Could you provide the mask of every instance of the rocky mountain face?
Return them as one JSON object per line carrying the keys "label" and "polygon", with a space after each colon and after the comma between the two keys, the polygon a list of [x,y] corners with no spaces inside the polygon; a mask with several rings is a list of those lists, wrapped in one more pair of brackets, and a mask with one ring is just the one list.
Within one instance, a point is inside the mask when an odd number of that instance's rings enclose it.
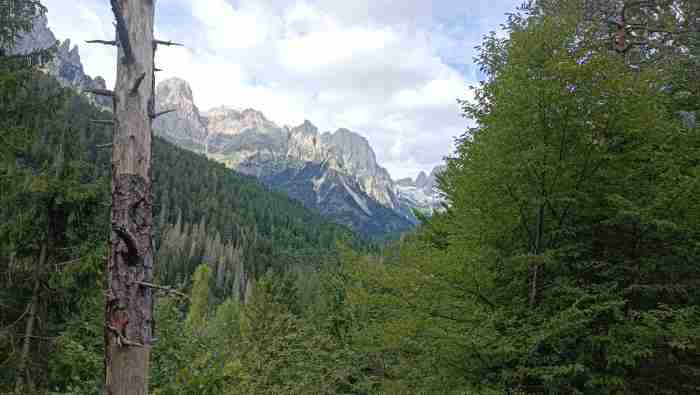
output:
{"label": "rocky mountain face", "polygon": [[176,109],[153,123],[156,133],[176,143],[204,154],[240,172],[255,176],[272,186],[283,190],[309,207],[316,209],[328,217],[365,234],[377,234],[404,231],[418,223],[412,210],[416,209],[428,215],[440,205],[440,199],[434,191],[436,169],[429,176],[422,172],[415,182],[409,179],[394,182],[387,170],[378,164],[375,153],[366,138],[345,128],[323,133],[308,120],[295,127],[279,126],[255,109],[240,110],[226,106],[214,108],[201,114],[194,103],[190,86],[185,80],[171,78],[160,83],[157,88],[156,105],[158,111]]}
{"label": "rocky mountain face", "polygon": [[[217,107],[203,113],[196,107],[192,90],[186,81],[174,78],[160,82],[156,90],[156,111],[175,110],[156,119],[153,124],[154,131],[161,136],[183,147],[224,163],[234,170],[257,177],[270,186],[284,191],[310,208],[315,209],[331,220],[345,225],[363,234],[375,236],[406,231],[418,223],[411,210],[416,209],[428,213],[437,207],[430,194],[422,193],[425,173],[416,184],[410,179],[394,183],[386,169],[378,164],[373,150],[365,137],[346,129],[321,133],[309,120],[296,127],[279,126],[254,109],[239,110],[229,107]],[[88,89],[106,89],[105,82],[101,77],[92,78],[85,73],[77,46],[71,46],[70,40],[58,41],[47,25],[46,16],[36,18],[33,29],[18,41],[12,53],[25,54],[55,46],[56,50],[54,59],[42,69],[65,86],[81,91]],[[110,99],[87,94],[90,100],[108,110],[112,108]]]}
{"label": "rocky mountain face", "polygon": [[[32,30],[20,38],[11,52],[13,54],[28,54],[35,51],[46,49],[56,46],[56,50],[53,60],[43,67],[43,71],[54,77],[63,85],[81,91],[88,89],[106,89],[105,80],[101,77],[92,78],[84,72],[77,46],[72,46],[69,38],[62,42],[58,41],[48,26],[48,21],[45,14],[34,19]],[[111,99],[105,97],[89,95],[92,102],[111,111]]]}
{"label": "rocky mountain face", "polygon": [[207,134],[203,118],[201,117],[198,109],[194,103],[191,88],[183,81],[174,79],[158,85],[156,91],[159,102],[158,111],[165,109],[176,109],[176,112],[163,115],[154,120],[153,125],[154,130],[158,130],[172,141],[179,145],[191,150],[199,152],[205,149],[203,143],[206,138]]}
{"label": "rocky mountain face", "polygon": [[409,178],[399,180],[395,183],[396,193],[399,199],[401,209],[409,211],[413,209],[417,210],[423,214],[429,215],[441,208],[444,201],[437,188],[437,176],[446,168],[443,166],[437,166],[431,171],[430,175],[426,175],[426,173],[421,171],[415,181]]}

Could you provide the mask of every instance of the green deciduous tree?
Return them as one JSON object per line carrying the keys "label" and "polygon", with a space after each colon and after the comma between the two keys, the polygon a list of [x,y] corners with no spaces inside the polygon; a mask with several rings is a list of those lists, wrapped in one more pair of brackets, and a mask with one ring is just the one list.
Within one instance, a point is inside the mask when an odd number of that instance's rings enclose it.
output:
{"label": "green deciduous tree", "polygon": [[430,218],[415,237],[407,238],[384,256],[350,258],[349,271],[355,280],[348,292],[367,323],[360,331],[364,349],[384,362],[372,373],[383,391],[481,393],[688,393],[697,392],[700,338],[694,328],[699,324],[697,246],[700,235],[699,171],[700,134],[677,114],[680,106],[667,86],[666,61],[684,71],[687,59],[680,55],[641,67],[630,67],[630,61],[608,46],[600,46],[600,24],[591,23],[585,1],[534,2],[508,21],[508,37],[487,36],[478,58],[488,78],[474,91],[475,100],[461,103],[474,124],[460,139],[439,184],[450,204],[447,210]]}

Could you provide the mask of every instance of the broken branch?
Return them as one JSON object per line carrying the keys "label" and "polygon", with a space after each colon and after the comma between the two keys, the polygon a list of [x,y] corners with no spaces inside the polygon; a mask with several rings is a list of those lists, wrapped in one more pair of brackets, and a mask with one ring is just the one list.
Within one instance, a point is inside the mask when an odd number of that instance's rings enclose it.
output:
{"label": "broken branch", "polygon": [[91,93],[97,95],[110,97],[114,97],[114,92],[109,90],[103,89],[93,89],[87,88],[89,89],[84,89],[84,92]]}
{"label": "broken branch", "polygon": [[117,41],[115,40],[86,40],[86,43],[93,44],[102,44],[106,45],[115,46],[117,45]]}
{"label": "broken branch", "polygon": [[154,119],[158,118],[158,117],[166,114],[169,113],[177,111],[177,109],[170,109],[168,110],[162,111],[151,114],[151,118]]}
{"label": "broken branch", "polygon": [[105,148],[109,148],[112,147],[113,144],[111,143],[107,143],[109,144],[104,144],[96,145],[96,148],[101,149]]}
{"label": "broken branch", "polygon": [[160,45],[171,46],[184,46],[184,44],[174,42],[170,41],[156,40],[154,40],[154,44]]}
{"label": "broken branch", "polygon": [[98,124],[109,125],[114,125],[114,120],[102,120],[92,119],[94,120],[90,120],[90,122]]}
{"label": "broken branch", "polygon": [[132,281],[132,283],[140,285],[146,287],[164,291],[184,298],[189,299],[189,296],[183,293],[178,291],[171,287],[163,286],[146,282],[140,281]]}
{"label": "broken branch", "polygon": [[115,327],[106,324],[106,328],[115,334],[117,338],[117,343],[119,347],[125,346],[140,347],[144,347],[143,344],[130,340],[121,334]]}
{"label": "broken branch", "polygon": [[135,95],[138,91],[139,88],[146,75],[146,74],[144,71],[135,81],[130,93],[133,95]]}

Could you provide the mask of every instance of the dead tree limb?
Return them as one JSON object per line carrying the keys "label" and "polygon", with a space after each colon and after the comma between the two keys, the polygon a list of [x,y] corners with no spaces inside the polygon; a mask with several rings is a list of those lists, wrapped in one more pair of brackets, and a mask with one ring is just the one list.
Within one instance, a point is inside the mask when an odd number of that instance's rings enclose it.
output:
{"label": "dead tree limb", "polygon": [[97,95],[109,97],[114,97],[114,92],[110,90],[102,89],[95,89],[90,88],[82,90],[85,92],[90,93]]}
{"label": "dead tree limb", "polygon": [[113,126],[115,124],[114,120],[102,120],[94,119],[89,121],[92,123],[93,123],[105,125],[109,125]]}
{"label": "dead tree limb", "polygon": [[171,41],[158,40],[154,40],[154,44],[158,45],[173,46],[184,46],[184,44],[178,43]]}
{"label": "dead tree limb", "polygon": [[137,94],[140,86],[146,75],[146,74],[144,71],[136,80],[130,92],[133,95]]}
{"label": "dead tree limb", "polygon": [[117,339],[118,346],[123,347],[127,346],[132,347],[144,347],[144,345],[140,343],[130,340],[123,335],[122,334],[118,329],[112,326],[108,325],[107,324],[107,329],[115,334]]}
{"label": "dead tree limb", "polygon": [[189,296],[171,287],[163,286],[146,282],[140,281],[133,281],[132,283],[145,287],[146,287],[159,290],[173,294],[182,297],[189,300]]}
{"label": "dead tree limb", "polygon": [[150,115],[152,119],[155,119],[163,115],[173,112],[177,111],[177,109],[170,109],[168,110],[161,111],[159,112],[153,113]]}
{"label": "dead tree limb", "polygon": [[100,44],[112,46],[115,46],[119,43],[115,40],[86,40],[86,43],[93,44]]}

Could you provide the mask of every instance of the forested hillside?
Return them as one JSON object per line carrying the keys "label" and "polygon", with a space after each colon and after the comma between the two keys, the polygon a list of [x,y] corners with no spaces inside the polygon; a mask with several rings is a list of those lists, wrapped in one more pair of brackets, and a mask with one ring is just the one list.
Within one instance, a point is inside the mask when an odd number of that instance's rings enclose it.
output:
{"label": "forested hillside", "polygon": [[[326,224],[294,202],[197,155],[157,140],[154,146],[159,296],[156,307],[149,391],[157,394],[700,394],[700,168],[700,5],[696,0],[651,1],[541,0],[530,2],[506,19],[503,33],[486,35],[476,58],[485,78],[461,106],[469,122],[445,168],[436,178],[448,205],[414,231],[382,249],[369,248],[343,228]],[[0,393],[102,394],[103,382],[103,276],[108,235],[108,146],[108,127],[89,121],[107,117],[84,99],[33,71],[20,71],[8,60],[0,64],[0,282]]]}
{"label": "forested hillside", "polygon": [[[24,375],[38,389],[50,384],[66,389],[65,383],[84,378],[86,373],[93,380],[102,380],[94,369],[101,370],[101,327],[103,272],[109,228],[110,127],[92,121],[108,119],[110,114],[95,108],[88,100],[39,72],[19,70],[6,62],[0,80],[2,159],[0,163],[0,265],[2,274],[0,327],[1,383],[2,392],[10,391]],[[363,245],[349,230],[326,222],[283,194],[271,191],[252,178],[240,175],[201,156],[156,138],[154,146],[155,212],[157,232],[154,236],[158,248],[156,274],[160,284],[187,290],[195,267],[205,262],[216,275],[211,291],[220,299],[228,297],[242,301],[251,282],[267,273],[276,278],[286,278],[293,283],[305,280],[334,259],[337,242]]]}

